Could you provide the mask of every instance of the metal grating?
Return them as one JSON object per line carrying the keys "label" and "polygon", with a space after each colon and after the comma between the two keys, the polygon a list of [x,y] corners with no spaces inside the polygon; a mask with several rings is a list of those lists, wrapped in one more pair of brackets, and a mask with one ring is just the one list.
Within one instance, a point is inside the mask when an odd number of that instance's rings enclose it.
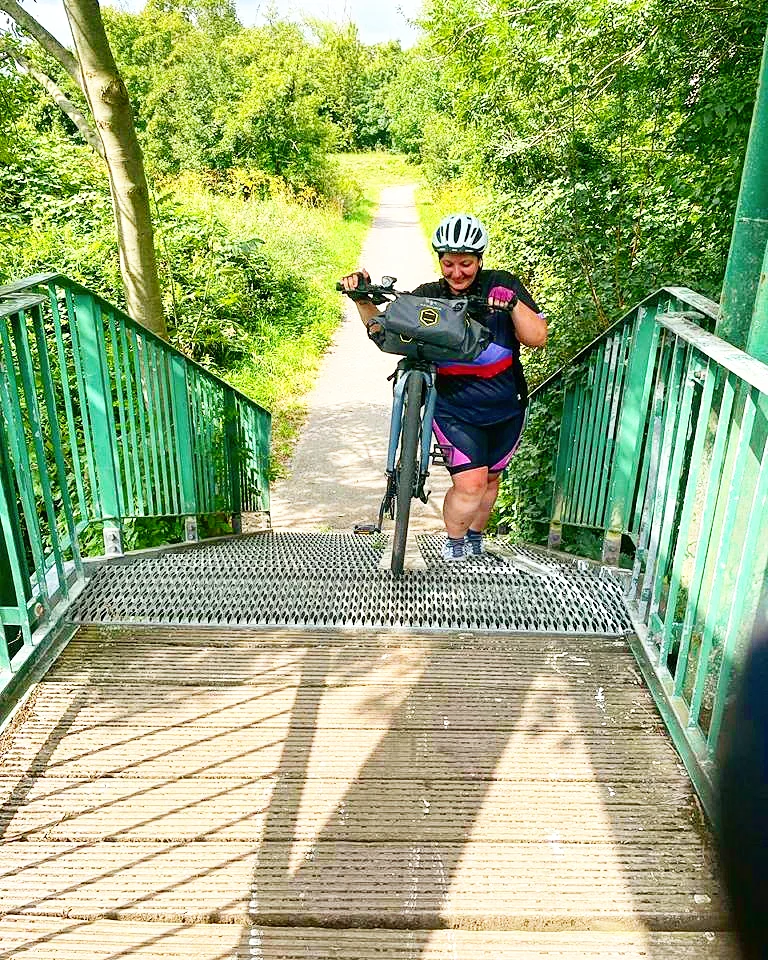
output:
{"label": "metal grating", "polygon": [[351,627],[399,627],[444,630],[467,629],[529,633],[622,636],[632,632],[618,580],[589,565],[530,550],[512,550],[455,564],[440,560],[441,536],[423,535],[417,540],[428,569],[405,572],[400,579],[378,568],[387,539],[348,534],[260,533],[217,544],[99,568],[70,613],[73,622],[111,624]]}

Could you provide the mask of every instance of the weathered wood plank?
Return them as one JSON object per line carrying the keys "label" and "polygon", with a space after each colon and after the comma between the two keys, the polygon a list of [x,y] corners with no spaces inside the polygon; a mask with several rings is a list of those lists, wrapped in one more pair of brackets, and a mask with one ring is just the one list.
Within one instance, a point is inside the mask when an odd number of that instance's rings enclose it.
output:
{"label": "weathered wood plank", "polygon": [[243,927],[233,924],[178,925],[127,921],[82,921],[25,915],[0,917],[0,943],[18,960],[112,960],[116,955],[145,960],[220,960],[381,960],[547,960],[556,958],[618,960],[736,960],[736,953],[728,936],[720,933],[598,932],[583,933],[578,931],[539,933],[448,930],[426,931],[289,929],[277,927]]}

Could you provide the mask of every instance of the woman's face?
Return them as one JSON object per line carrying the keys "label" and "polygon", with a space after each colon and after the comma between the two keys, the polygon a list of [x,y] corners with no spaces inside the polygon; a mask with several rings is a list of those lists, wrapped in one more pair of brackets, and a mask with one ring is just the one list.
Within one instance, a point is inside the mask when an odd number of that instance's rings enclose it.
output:
{"label": "woman's face", "polygon": [[440,265],[443,276],[446,280],[452,292],[459,293],[469,290],[481,266],[481,258],[475,254],[465,253],[456,254],[450,253],[444,253],[440,259]]}

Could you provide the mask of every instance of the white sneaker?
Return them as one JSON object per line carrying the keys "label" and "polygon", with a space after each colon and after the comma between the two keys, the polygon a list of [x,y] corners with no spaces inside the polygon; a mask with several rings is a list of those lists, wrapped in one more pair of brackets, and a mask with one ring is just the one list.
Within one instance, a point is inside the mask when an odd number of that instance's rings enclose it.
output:
{"label": "white sneaker", "polygon": [[442,547],[441,556],[442,560],[451,562],[464,560],[467,556],[466,552],[465,543],[461,542],[455,545],[451,543],[446,539]]}

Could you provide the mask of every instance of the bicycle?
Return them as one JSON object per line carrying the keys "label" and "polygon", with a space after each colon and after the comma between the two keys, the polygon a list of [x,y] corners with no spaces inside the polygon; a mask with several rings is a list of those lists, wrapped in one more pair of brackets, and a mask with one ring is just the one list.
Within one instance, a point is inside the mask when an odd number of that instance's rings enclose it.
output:
{"label": "bicycle", "polygon": [[[395,521],[392,541],[391,570],[395,577],[402,575],[412,499],[417,498],[424,503],[428,502],[429,492],[426,488],[430,463],[446,464],[440,446],[431,447],[432,426],[437,397],[436,381],[437,367],[432,359],[405,356],[398,363],[395,370],[389,379],[393,379],[393,397],[386,467],[387,486],[380,506],[377,525],[357,525],[357,532],[380,533],[386,516]],[[335,289],[353,297],[368,296],[376,304],[390,303],[407,293],[395,289],[396,278],[383,276],[381,284],[360,283],[355,291],[348,291],[338,282]],[[460,302],[476,310],[489,307],[484,298],[470,297]],[[457,301],[437,301],[430,299],[429,304],[444,303],[454,310]],[[383,330],[383,324],[374,319],[368,332],[378,325]],[[404,344],[413,340],[400,336]],[[406,352],[402,350],[391,349],[386,352]]]}

